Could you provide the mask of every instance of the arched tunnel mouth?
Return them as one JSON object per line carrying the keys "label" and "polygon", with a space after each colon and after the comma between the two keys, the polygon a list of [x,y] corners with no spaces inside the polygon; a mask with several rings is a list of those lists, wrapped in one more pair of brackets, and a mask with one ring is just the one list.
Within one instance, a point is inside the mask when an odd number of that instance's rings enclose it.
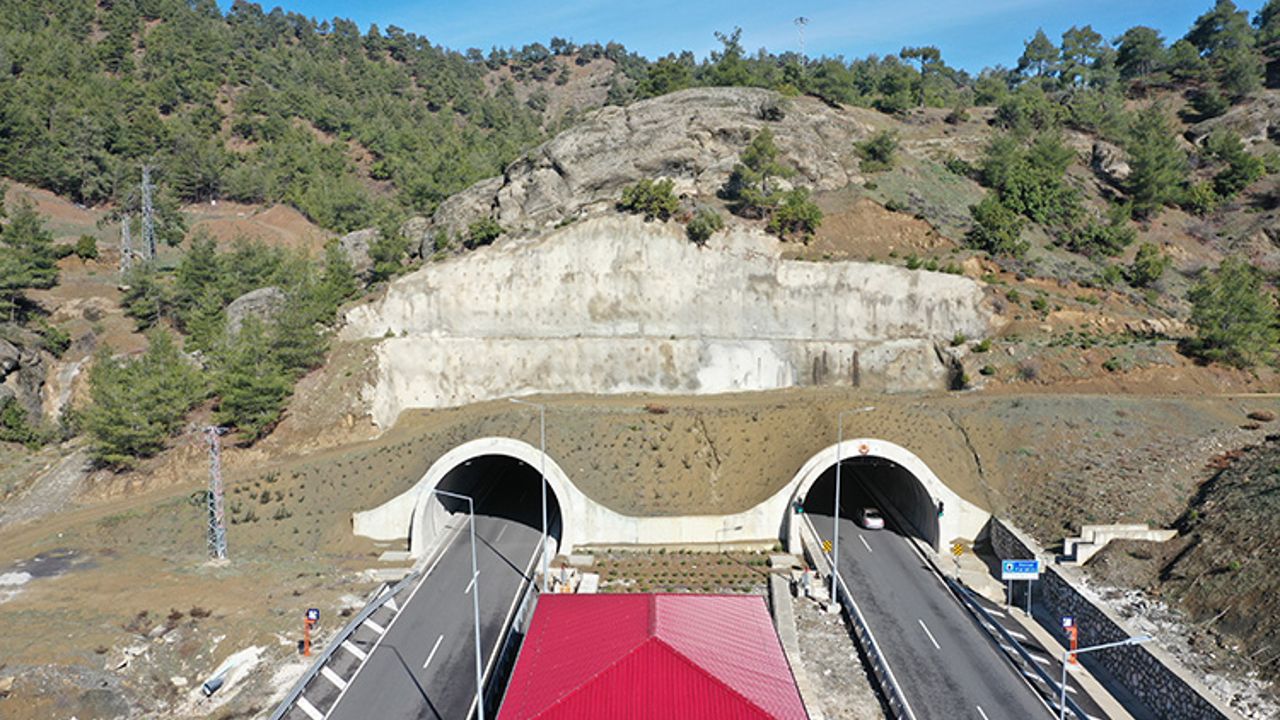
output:
{"label": "arched tunnel mouth", "polygon": [[[922,482],[911,472],[897,463],[887,459],[870,456],[847,458],[840,463],[840,516],[860,523],[859,512],[866,508],[876,509],[885,519],[885,531],[920,538],[936,550],[939,546],[939,507]],[[801,502],[805,512],[814,515],[831,517],[836,484],[836,464],[831,464],[815,481]]]}
{"label": "arched tunnel mouth", "polygon": [[[542,476],[537,467],[511,456],[499,454],[479,456],[463,461],[448,471],[436,486],[438,490],[471,497],[478,521],[482,518],[498,518],[520,524],[541,532],[542,528]],[[549,481],[546,485],[546,511],[547,533],[553,542],[552,551],[558,551],[562,538],[563,520],[559,501]],[[468,503],[462,499],[436,494],[436,499],[447,512],[464,514],[468,513]]]}

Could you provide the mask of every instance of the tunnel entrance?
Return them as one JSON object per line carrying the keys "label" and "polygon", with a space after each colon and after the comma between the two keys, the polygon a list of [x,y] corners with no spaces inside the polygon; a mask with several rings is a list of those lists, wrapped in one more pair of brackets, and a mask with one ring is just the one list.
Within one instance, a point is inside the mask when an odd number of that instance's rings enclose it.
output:
{"label": "tunnel entrance", "polygon": [[[542,479],[537,467],[515,457],[501,454],[487,454],[464,459],[449,469],[434,487],[439,490],[472,498],[477,518],[490,517],[518,523],[541,532],[542,524]],[[422,533],[422,539],[431,542],[453,516],[465,517],[469,506],[465,500],[424,491],[429,497],[422,497],[413,531]],[[549,481],[546,488],[547,529],[550,540],[549,552],[555,554],[560,549],[563,530],[563,520],[560,501]],[[410,536],[411,546],[419,544]]]}
{"label": "tunnel entrance", "polygon": [[[931,496],[919,478],[894,461],[877,457],[854,457],[844,459],[840,466],[840,516],[858,522],[858,512],[864,508],[876,508],[886,520],[886,529],[923,540],[936,550],[940,539],[940,521],[938,500]],[[832,464],[822,472],[810,488],[802,503],[806,513],[830,516],[835,491],[836,465]]]}

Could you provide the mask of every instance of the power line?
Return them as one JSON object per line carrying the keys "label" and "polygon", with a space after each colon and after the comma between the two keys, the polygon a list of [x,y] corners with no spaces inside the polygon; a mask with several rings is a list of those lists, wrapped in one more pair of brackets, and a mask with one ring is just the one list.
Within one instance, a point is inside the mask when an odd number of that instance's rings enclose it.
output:
{"label": "power line", "polygon": [[799,46],[802,65],[805,61],[805,43],[804,30],[806,25],[810,23],[810,19],[807,17],[801,16],[794,19],[794,23],[797,28],[799,39]]}
{"label": "power line", "polygon": [[151,174],[151,166],[144,164],[142,170],[142,227],[144,252],[147,260],[153,260],[156,255],[156,243],[153,212]]}

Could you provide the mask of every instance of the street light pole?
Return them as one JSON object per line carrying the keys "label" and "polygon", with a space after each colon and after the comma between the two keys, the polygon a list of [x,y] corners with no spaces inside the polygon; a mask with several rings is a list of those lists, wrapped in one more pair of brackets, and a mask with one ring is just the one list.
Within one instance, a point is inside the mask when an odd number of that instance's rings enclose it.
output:
{"label": "street light pole", "polygon": [[875,409],[871,407],[843,410],[838,413],[838,438],[836,448],[837,455],[836,460],[835,495],[833,501],[833,538],[831,588],[831,598],[833,602],[838,604],[837,583],[839,552],[839,522],[841,487],[842,444],[843,432],[843,417],[847,414],[865,412]]}
{"label": "street light pole", "polygon": [[510,402],[537,408],[540,416],[540,457],[541,495],[542,544],[541,548],[542,564],[542,590],[543,594],[548,591],[549,561],[546,550],[548,535],[547,498],[547,482],[545,470],[546,455],[545,414],[545,405],[510,397]]}
{"label": "street light pole", "polygon": [[470,518],[470,532],[471,560],[473,575],[471,583],[472,587],[473,608],[475,631],[475,648],[476,700],[479,720],[485,720],[482,679],[483,675],[478,595],[478,571],[476,549],[474,503],[472,497],[437,489],[431,489],[430,492],[440,495],[466,501]]}
{"label": "street light pole", "polygon": [[1059,713],[1059,720],[1065,720],[1066,714],[1066,690],[1067,666],[1071,656],[1093,651],[1131,645],[1147,642],[1153,640],[1151,636],[1141,635],[1128,638],[1124,640],[1072,650],[1068,649],[1064,651],[1062,659],[1062,669],[1060,686]]}

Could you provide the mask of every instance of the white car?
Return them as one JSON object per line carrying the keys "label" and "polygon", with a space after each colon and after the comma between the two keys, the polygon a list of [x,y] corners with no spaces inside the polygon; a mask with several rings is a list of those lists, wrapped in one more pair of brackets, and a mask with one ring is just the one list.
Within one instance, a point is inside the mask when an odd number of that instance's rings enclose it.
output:
{"label": "white car", "polygon": [[873,530],[883,529],[886,525],[883,517],[876,508],[866,507],[858,509],[857,518],[859,525],[866,529]]}

